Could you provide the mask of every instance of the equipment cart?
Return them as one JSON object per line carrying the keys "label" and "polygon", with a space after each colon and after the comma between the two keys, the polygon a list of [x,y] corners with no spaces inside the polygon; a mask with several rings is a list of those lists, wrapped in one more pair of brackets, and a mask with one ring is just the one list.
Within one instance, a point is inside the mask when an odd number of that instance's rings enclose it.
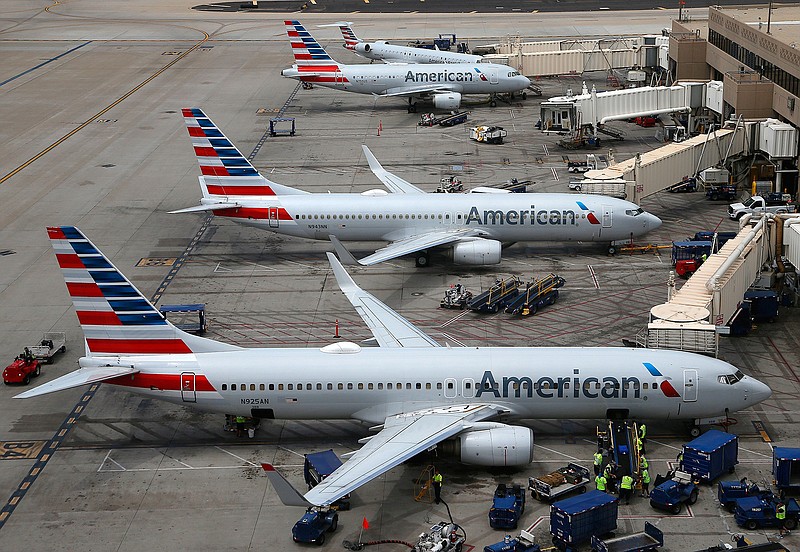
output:
{"label": "equipment cart", "polygon": [[[754,530],[767,527],[779,527],[780,523],[776,516],[776,510],[779,499],[771,493],[767,496],[742,498],[736,501],[736,508],[734,516],[737,524],[749,530]],[[794,498],[789,498],[784,501],[786,508],[786,517],[782,522],[786,529],[792,530],[797,528],[800,515],[800,506]]]}
{"label": "equipment cart", "polygon": [[440,308],[459,309],[465,309],[473,297],[471,292],[467,291],[465,287],[460,283],[451,285],[449,289],[445,291],[444,297],[440,303]]}
{"label": "equipment cart", "polygon": [[525,316],[536,313],[538,309],[544,306],[554,304],[559,296],[558,288],[562,287],[565,283],[564,279],[552,273],[539,280],[535,280],[528,283],[524,291],[520,291],[517,296],[506,305],[505,312],[512,314],[519,314]]}
{"label": "equipment cart", "polygon": [[529,489],[533,498],[545,502],[550,502],[569,493],[573,492],[582,493],[586,492],[586,487],[590,479],[590,473],[588,469],[584,467],[570,462],[566,467],[563,467],[547,475],[536,478],[533,477],[529,478]]}
{"label": "equipment cart", "polygon": [[773,466],[772,471],[775,486],[780,490],[788,490],[795,491],[800,489],[800,448],[780,447],[773,448]]}
{"label": "equipment cart", "polygon": [[488,290],[474,297],[467,305],[473,311],[484,313],[496,313],[507,305],[509,301],[516,297],[520,282],[517,277],[510,277],[502,280],[499,280]]}
{"label": "equipment cart", "polygon": [[738,436],[718,430],[712,429],[701,435],[683,446],[683,459],[679,469],[689,474],[694,478],[704,482],[710,482],[724,473],[733,473],[738,462]]}
{"label": "equipment cart", "polygon": [[693,482],[690,474],[680,471],[676,471],[673,475],[668,474],[666,478],[660,475],[657,476],[655,481],[656,485],[650,492],[650,505],[654,508],[668,511],[673,514],[679,514],[682,509],[683,502],[690,505],[696,503],[699,492],[696,484]]}
{"label": "equipment cart", "polygon": [[607,540],[602,540],[596,536],[592,536],[592,540],[591,544],[593,552],[644,552],[654,550],[663,546],[663,532],[649,522],[645,522],[644,531],[637,533],[618,537]]}
{"label": "equipment cart", "polygon": [[516,484],[509,486],[499,483],[494,494],[492,507],[490,508],[488,516],[490,528],[499,529],[516,529],[520,518],[524,512],[526,495],[524,491],[520,485]]}
{"label": "equipment cart", "polygon": [[541,548],[535,541],[535,535],[523,529],[518,537],[512,539],[510,535],[506,536],[503,541],[490,545],[484,547],[483,552],[540,552]]}
{"label": "equipment cart", "polygon": [[771,494],[771,491],[765,490],[761,490],[757,484],[753,483],[748,483],[746,477],[738,481],[722,481],[718,482],[718,499],[722,507],[731,512],[735,511],[737,499],[754,496],[760,496],[764,493]]}
{"label": "equipment cart", "polygon": [[3,372],[3,380],[6,385],[14,383],[20,383],[27,386],[32,378],[40,376],[41,370],[41,366],[39,361],[36,359],[25,360],[24,355],[18,355],[12,363],[5,368]]}
{"label": "equipment cart", "polygon": [[338,513],[334,509],[325,510],[314,508],[309,508],[300,520],[293,526],[292,533],[293,542],[304,543],[312,543],[320,546],[324,544],[325,540],[325,533],[335,531],[338,526]]}
{"label": "equipment cart", "polygon": [[[341,461],[331,448],[330,450],[315,453],[306,454],[304,464],[304,478],[310,490],[331,474],[342,465]],[[350,510],[350,494],[343,497],[332,504],[332,507],[339,510]]]}
{"label": "equipment cart", "polygon": [[618,498],[600,491],[594,490],[581,495],[566,499],[552,504],[550,511],[550,531],[553,536],[553,544],[562,551],[574,551],[576,546],[582,543],[590,541],[591,537],[595,535],[603,536],[616,529],[618,513]]}
{"label": "equipment cart", "polygon": [[[207,323],[205,313],[205,304],[177,304],[173,305],[162,305],[159,309],[164,318],[168,320],[168,314],[171,313],[177,315],[180,321],[176,321],[174,316],[170,323],[182,330],[192,334],[201,335],[207,331]],[[197,318],[196,322],[194,319],[195,315]]]}
{"label": "equipment cart", "polygon": [[54,356],[58,353],[64,353],[66,350],[66,334],[63,332],[45,332],[38,345],[28,347],[34,358],[42,363],[52,363]]}

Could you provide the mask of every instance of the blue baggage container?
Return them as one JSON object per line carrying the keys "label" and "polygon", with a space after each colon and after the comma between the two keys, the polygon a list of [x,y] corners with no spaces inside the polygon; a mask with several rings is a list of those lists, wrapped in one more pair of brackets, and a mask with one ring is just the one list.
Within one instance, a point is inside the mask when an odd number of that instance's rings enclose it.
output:
{"label": "blue baggage container", "polygon": [[724,473],[733,473],[738,462],[738,437],[734,434],[712,429],[683,446],[683,458],[680,469],[690,474],[696,479],[706,482],[710,482]]}
{"label": "blue baggage container", "polygon": [[744,300],[751,302],[750,315],[753,321],[767,321],[774,322],[778,315],[779,301],[779,297],[777,292],[769,290],[750,290],[744,293]]}
{"label": "blue baggage container", "polygon": [[777,489],[792,490],[800,489],[800,448],[780,447],[773,448],[773,469],[772,471]]}
{"label": "blue baggage container", "polygon": [[607,494],[601,491],[593,490],[577,496],[553,503],[550,510],[550,531],[553,536],[553,542],[563,550],[568,545],[573,545],[589,541],[593,535],[602,536],[616,529],[618,514],[618,500],[615,496]]}

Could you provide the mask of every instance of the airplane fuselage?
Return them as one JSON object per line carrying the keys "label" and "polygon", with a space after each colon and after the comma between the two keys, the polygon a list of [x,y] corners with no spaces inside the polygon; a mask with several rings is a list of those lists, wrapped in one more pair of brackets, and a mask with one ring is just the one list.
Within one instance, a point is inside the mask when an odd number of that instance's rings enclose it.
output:
{"label": "airplane fuselage", "polygon": [[508,66],[488,63],[473,64],[465,63],[432,63],[428,64],[388,65],[362,64],[320,66],[295,66],[282,72],[283,76],[294,78],[327,87],[365,94],[381,95],[398,93],[405,88],[440,86],[442,92],[450,91],[465,94],[484,94],[517,92],[528,87],[531,81]]}
{"label": "airplane fuselage", "polygon": [[[120,364],[135,364],[142,372],[107,381],[144,395],[213,412],[282,419],[359,419],[382,424],[386,417],[423,408],[460,404],[489,403],[507,408],[510,418],[537,419],[603,418],[614,412],[636,418],[659,419],[694,419],[718,416],[754,405],[769,396],[769,387],[739,372],[730,364],[709,357],[674,351],[613,348],[407,348],[403,349],[361,348],[353,344],[339,344],[320,349],[259,349],[165,357],[125,357]],[[736,372],[742,377],[731,384],[726,379]]]}
{"label": "airplane fuselage", "polygon": [[407,47],[390,44],[384,41],[376,42],[364,42],[355,44],[352,48],[356,53],[366,58],[374,60],[384,60],[397,63],[422,63],[426,64],[435,63],[479,63],[482,56],[416,47]]}
{"label": "airplane fuselage", "polygon": [[[262,197],[257,200],[244,197],[227,199],[242,203],[242,208],[215,210],[215,214],[232,218],[240,223],[298,237],[327,240],[330,234],[341,240],[360,241],[378,240],[392,241],[427,232],[467,228],[476,230],[480,236],[500,241],[611,241],[635,238],[658,226],[660,221],[628,201],[599,195],[562,194],[391,194],[376,190],[375,195],[353,194],[310,194]],[[213,200],[202,200],[212,205]]]}

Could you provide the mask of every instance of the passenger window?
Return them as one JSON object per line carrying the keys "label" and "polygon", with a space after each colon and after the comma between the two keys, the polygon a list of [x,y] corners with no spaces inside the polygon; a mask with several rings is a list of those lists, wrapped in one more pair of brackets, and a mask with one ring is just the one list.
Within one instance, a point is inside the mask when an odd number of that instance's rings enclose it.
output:
{"label": "passenger window", "polygon": [[284,384],[278,384],[278,390],[281,391],[284,389]]}
{"label": "passenger window", "polygon": [[658,389],[658,383],[656,382],[652,384],[652,388],[654,389]]}
{"label": "passenger window", "polygon": [[374,384],[372,383],[368,383],[368,390],[373,390],[374,388]]}
{"label": "passenger window", "polygon": [[392,390],[393,388],[393,384],[391,383],[387,383],[387,388],[388,390]]}
{"label": "passenger window", "polygon": [[227,390],[227,384],[222,384],[221,389],[222,390],[224,391]]}
{"label": "passenger window", "polygon": [[338,386],[338,390],[343,390],[344,388],[342,383],[339,383]]}
{"label": "passenger window", "polygon": [[379,390],[383,390],[383,383],[378,383],[377,388]]}
{"label": "passenger window", "polygon": [[328,383],[327,386],[327,390],[333,390],[333,385],[332,383]]}
{"label": "passenger window", "polygon": [[412,387],[411,383],[406,383],[406,389],[408,390],[412,389]]}
{"label": "passenger window", "polygon": [[358,389],[363,391],[364,387],[363,383],[358,383]]}
{"label": "passenger window", "polygon": [[259,390],[262,391],[266,390],[265,389],[265,384],[260,384],[259,386]]}
{"label": "passenger window", "polygon": [[417,390],[421,390],[422,388],[422,384],[420,383],[416,383],[416,388]]}
{"label": "passenger window", "polygon": [[246,391],[247,387],[246,384],[240,384],[240,391]]}
{"label": "passenger window", "polygon": [[287,390],[293,390],[293,384],[287,384]]}
{"label": "passenger window", "polygon": [[316,385],[316,389],[318,390],[322,390],[323,388],[323,387],[321,383],[317,383]]}
{"label": "passenger window", "polygon": [[448,390],[452,390],[454,387],[454,386],[453,382],[447,382],[447,388]]}
{"label": "passenger window", "polygon": [[311,389],[312,391],[312,384],[308,383],[307,385],[306,383],[306,389],[310,391]]}
{"label": "passenger window", "polygon": [[442,390],[442,384],[441,382],[437,382],[437,390]]}
{"label": "passenger window", "polygon": [[250,389],[251,391],[255,391],[256,389],[256,385],[254,384],[250,384]]}
{"label": "passenger window", "polygon": [[352,383],[348,383],[347,385],[347,389],[350,390],[354,389],[353,388],[353,384]]}
{"label": "passenger window", "polygon": [[431,383],[426,383],[426,390],[431,390],[432,388],[432,387]]}

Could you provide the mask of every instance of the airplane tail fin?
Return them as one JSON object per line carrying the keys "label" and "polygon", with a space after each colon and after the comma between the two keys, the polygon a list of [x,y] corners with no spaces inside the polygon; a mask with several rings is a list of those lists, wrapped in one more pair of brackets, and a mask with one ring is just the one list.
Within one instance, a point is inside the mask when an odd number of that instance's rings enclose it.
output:
{"label": "airplane tail fin", "polygon": [[289,483],[271,464],[263,463],[261,465],[283,504],[287,506],[310,507],[314,505],[302,496],[296,488]]}
{"label": "airplane tail fin", "polygon": [[348,22],[339,22],[338,25],[341,32],[345,41],[344,47],[350,50],[354,50],[356,44],[357,44],[363,41],[358,38],[352,29],[351,26],[352,23]]}
{"label": "airplane tail fin", "polygon": [[307,71],[315,72],[334,72],[339,70],[339,65],[314,38],[298,20],[285,20],[286,31],[289,38],[297,67],[302,72],[304,67]]}
{"label": "airplane tail fin", "polygon": [[[248,160],[200,108],[183,108],[182,112],[201,171],[200,183],[204,198],[236,196],[266,196],[303,194],[307,192],[275,183],[263,177]],[[210,206],[217,209],[236,206],[234,201],[231,205]]]}
{"label": "airplane tail fin", "polygon": [[78,228],[70,226],[46,228],[85,336],[87,357],[159,354],[185,354],[237,350],[239,347],[196,336],[182,331],[171,324]]}

